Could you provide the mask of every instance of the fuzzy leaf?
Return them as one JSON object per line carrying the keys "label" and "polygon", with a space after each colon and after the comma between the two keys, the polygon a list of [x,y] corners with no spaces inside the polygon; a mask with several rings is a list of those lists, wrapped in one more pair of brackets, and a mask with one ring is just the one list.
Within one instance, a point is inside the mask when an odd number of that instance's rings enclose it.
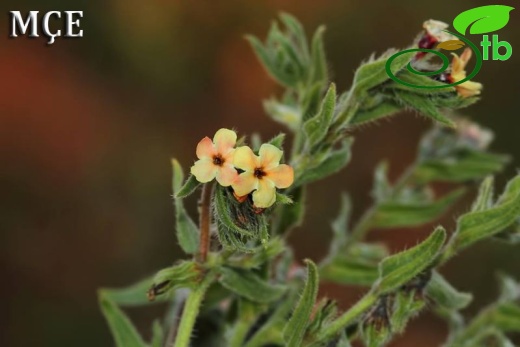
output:
{"label": "fuzzy leaf", "polygon": [[124,312],[111,300],[105,296],[102,289],[99,293],[99,303],[104,316],[107,321],[114,339],[116,347],[146,347],[146,344]]}
{"label": "fuzzy leaf", "polygon": [[338,254],[345,246],[348,238],[347,234],[348,232],[348,223],[349,223],[352,206],[349,196],[347,194],[343,193],[341,197],[340,209],[336,218],[331,224],[332,229],[333,233],[333,238],[330,247],[330,256],[334,256]]}
{"label": "fuzzy leaf", "polygon": [[494,322],[497,327],[501,330],[505,332],[520,332],[520,306],[515,303],[501,303],[497,308],[494,318]]}
{"label": "fuzzy leaf", "polygon": [[303,292],[297,305],[283,332],[284,338],[288,347],[297,347],[301,346],[305,333],[307,327],[309,323],[313,307],[316,301],[319,285],[318,271],[316,266],[312,261],[307,259],[306,261],[307,267],[307,278]]}
{"label": "fuzzy leaf", "polygon": [[442,227],[438,227],[427,239],[415,246],[409,249],[391,256],[383,260],[379,266],[380,280],[378,288],[380,294],[386,293],[396,289],[405,284],[429,267],[436,259],[443,245],[446,238],[446,232]]}
{"label": "fuzzy leaf", "polygon": [[[440,82],[435,80],[430,77],[422,75],[416,74],[404,68],[398,75],[399,80],[416,86],[433,87],[435,88],[417,88],[411,87],[394,81],[384,88],[402,90],[412,92],[415,94],[419,94],[421,98],[432,98],[432,95],[439,94],[446,94],[455,91],[455,88],[446,86],[446,83]],[[448,98],[456,98],[456,95],[449,95]],[[442,88],[438,87],[445,86]]]}
{"label": "fuzzy leaf", "polygon": [[345,285],[370,286],[378,279],[379,274],[377,265],[372,265],[360,263],[353,259],[349,261],[343,260],[344,261],[336,260],[322,267],[320,271],[320,276],[322,280]]}
{"label": "fuzzy leaf", "polygon": [[285,125],[293,131],[298,131],[300,128],[300,124],[302,116],[302,111],[298,108],[294,106],[281,103],[274,99],[270,99],[263,102],[263,106],[266,113],[274,120],[280,123]]}
{"label": "fuzzy leaf", "polygon": [[488,176],[480,185],[478,194],[472,206],[472,212],[476,212],[486,210],[492,207],[493,203],[494,185],[494,179],[492,176]]}
{"label": "fuzzy leaf", "polygon": [[[390,78],[386,70],[386,64],[389,57],[392,52],[389,51],[388,53],[377,59],[363,63],[356,72],[354,78],[354,85],[357,95],[365,95],[369,90],[382,84],[390,79]],[[407,53],[395,58],[392,64],[391,68],[394,74],[404,68],[411,60],[415,53]]]}
{"label": "fuzzy leaf", "polygon": [[306,37],[305,31],[302,24],[295,17],[287,13],[283,12],[279,15],[281,20],[286,27],[289,31],[296,44],[299,49],[299,53],[300,53],[303,61],[305,62],[309,60],[309,50]]}
{"label": "fuzzy leaf", "polygon": [[439,274],[438,272],[434,271],[430,280],[426,288],[426,292],[429,298],[431,298],[435,303],[443,308],[450,310],[459,310],[463,309],[469,305],[473,298],[472,294],[460,292],[456,289]]}
{"label": "fuzzy leaf", "polygon": [[454,128],[455,124],[450,119],[443,115],[432,101],[432,99],[424,97],[424,95],[419,94],[410,92],[400,91],[395,90],[396,97],[396,101],[401,102],[406,106],[411,108],[417,111],[425,116],[430,118],[446,126]]}
{"label": "fuzzy leaf", "polygon": [[[146,294],[150,287],[153,283],[153,276],[142,280],[130,286],[123,288],[106,288],[102,289],[104,297],[109,300],[120,306],[125,306],[130,307],[147,305],[151,304]],[[154,303],[162,302],[171,300],[171,298],[166,295],[159,297]]]}
{"label": "fuzzy leaf", "polygon": [[372,195],[375,200],[379,202],[385,200],[389,197],[391,192],[391,188],[390,184],[388,180],[388,162],[384,161],[379,163],[375,170],[374,175],[374,185],[372,191]]}
{"label": "fuzzy leaf", "polygon": [[321,107],[317,115],[305,122],[304,126],[304,130],[309,147],[312,148],[321,142],[327,134],[333,117],[336,103],[336,89],[335,84],[332,83],[329,88],[322,102]]}
{"label": "fuzzy leaf", "polygon": [[312,64],[310,68],[310,82],[318,82],[325,83],[328,79],[328,71],[326,58],[324,46],[323,41],[323,35],[325,31],[325,26],[320,26],[315,32],[312,41],[311,51],[312,59]]}
{"label": "fuzzy leaf", "polygon": [[433,202],[422,203],[422,204],[415,202],[411,203],[395,202],[391,201],[381,203],[373,219],[372,226],[379,228],[386,228],[409,227],[420,225],[434,221],[447,211],[464,193],[466,189],[460,188]]}
{"label": "fuzzy leaf", "polygon": [[162,326],[158,320],[155,320],[153,324],[152,331],[152,338],[151,347],[163,347],[164,341],[163,343],[164,337],[164,332]]}
{"label": "fuzzy leaf", "polygon": [[467,151],[465,155],[459,158],[434,159],[423,161],[416,169],[414,173],[414,179],[423,184],[434,181],[443,182],[463,182],[472,180],[481,179],[491,174],[501,171],[509,160],[507,156],[500,155],[476,151]]}
{"label": "fuzzy leaf", "polygon": [[363,109],[357,112],[355,116],[350,123],[352,125],[357,125],[377,120],[382,118],[391,116],[396,113],[402,110],[402,106],[398,105],[393,101],[388,100],[380,103],[373,107],[368,109]]}
{"label": "fuzzy leaf", "polygon": [[499,277],[500,281],[500,293],[499,302],[509,302],[518,300],[520,297],[520,284],[513,278],[502,273]]}
{"label": "fuzzy leaf", "polygon": [[457,230],[455,236],[455,246],[458,251],[478,241],[494,235],[506,229],[517,221],[517,219],[520,215],[520,174],[510,181],[507,185],[504,192],[496,204],[491,208],[483,211],[471,212],[464,215],[459,218],[457,224]]}
{"label": "fuzzy leaf", "polygon": [[176,196],[182,189],[182,183],[184,179],[184,175],[181,167],[179,163],[176,159],[172,159],[173,176],[172,185],[173,193],[175,197],[174,200],[176,219],[176,231],[179,244],[185,253],[192,254],[197,252],[199,243],[199,229],[190,217],[185,209],[182,198]]}
{"label": "fuzzy leaf", "polygon": [[200,273],[194,261],[179,261],[178,263],[170,267],[161,270],[154,276],[152,284],[148,291],[148,297],[150,301],[155,300],[156,296],[166,293],[171,289],[184,288],[193,288],[198,284],[200,277]]}
{"label": "fuzzy leaf", "polygon": [[280,133],[267,142],[269,144],[273,145],[278,148],[278,149],[283,150],[283,145],[286,135],[282,133]]}
{"label": "fuzzy leaf", "polygon": [[183,186],[176,190],[175,197],[176,198],[185,198],[193,193],[201,184],[193,175],[190,175],[186,181]]}
{"label": "fuzzy leaf", "polygon": [[300,177],[297,178],[295,185],[300,186],[304,184],[308,184],[315,181],[322,179],[331,175],[339,171],[343,168],[349,163],[351,156],[351,148],[352,140],[350,139],[344,141],[341,149],[334,151],[332,151],[328,157],[326,157],[324,161],[316,167],[306,170],[302,173],[300,173]]}
{"label": "fuzzy leaf", "polygon": [[250,271],[225,267],[220,268],[221,274],[220,282],[224,287],[240,296],[257,303],[270,303],[280,298],[285,293],[285,287],[280,285],[273,285],[263,280],[257,275]]}
{"label": "fuzzy leaf", "polygon": [[464,36],[468,27],[470,27],[470,34],[485,34],[499,30],[506,26],[510,18],[510,12],[515,8],[510,6],[500,5],[489,5],[478,7],[460,13],[453,21],[453,25],[456,30]]}

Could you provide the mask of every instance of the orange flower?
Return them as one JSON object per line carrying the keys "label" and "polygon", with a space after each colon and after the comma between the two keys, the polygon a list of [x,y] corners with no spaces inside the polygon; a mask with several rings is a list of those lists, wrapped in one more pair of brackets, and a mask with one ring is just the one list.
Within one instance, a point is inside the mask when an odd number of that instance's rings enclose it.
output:
{"label": "orange flower", "polygon": [[235,149],[234,162],[235,167],[244,171],[240,174],[235,182],[232,186],[237,196],[245,196],[253,191],[253,198],[254,206],[258,208],[267,208],[273,205],[276,200],[276,188],[287,188],[294,182],[294,173],[292,168],[288,165],[279,163],[283,153],[280,149],[270,144],[264,144],[260,147],[259,156],[256,156],[250,148],[246,146]]}
{"label": "orange flower", "polygon": [[[465,68],[468,62],[472,56],[472,52],[470,48],[466,48],[460,57],[453,53],[453,57],[450,78],[450,82],[453,83],[460,81],[466,78],[466,73]],[[455,86],[458,94],[462,97],[469,97],[479,95],[482,89],[482,84],[477,82],[467,81],[463,83]]]}
{"label": "orange flower", "polygon": [[191,168],[191,172],[199,182],[204,183],[209,182],[215,178],[219,184],[226,187],[231,185],[239,175],[233,164],[235,150],[234,148],[237,138],[237,134],[231,130],[223,128],[217,131],[212,141],[209,137],[206,137],[199,142],[196,149],[196,154],[199,159]]}

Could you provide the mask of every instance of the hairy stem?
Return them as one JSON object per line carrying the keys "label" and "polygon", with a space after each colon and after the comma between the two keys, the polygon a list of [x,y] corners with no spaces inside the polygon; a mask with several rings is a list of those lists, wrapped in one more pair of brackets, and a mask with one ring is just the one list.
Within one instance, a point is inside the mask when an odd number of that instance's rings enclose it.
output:
{"label": "hairy stem", "polygon": [[200,221],[199,219],[200,237],[198,259],[202,264],[206,262],[209,249],[210,237],[211,210],[211,200],[212,186],[209,184],[204,184],[202,190],[200,202]]}
{"label": "hairy stem", "polygon": [[374,292],[369,292],[360,300],[353,306],[334,321],[323,330],[319,334],[316,338],[316,340],[311,343],[310,346],[319,346],[320,344],[329,340],[340,333],[344,329],[351,324],[357,319],[368,309],[375,303],[378,297]]}
{"label": "hairy stem", "polygon": [[208,288],[215,278],[215,273],[211,272],[210,271],[196,289],[191,292],[186,300],[178,329],[177,335],[173,346],[178,347],[189,347],[192,333],[203,299]]}

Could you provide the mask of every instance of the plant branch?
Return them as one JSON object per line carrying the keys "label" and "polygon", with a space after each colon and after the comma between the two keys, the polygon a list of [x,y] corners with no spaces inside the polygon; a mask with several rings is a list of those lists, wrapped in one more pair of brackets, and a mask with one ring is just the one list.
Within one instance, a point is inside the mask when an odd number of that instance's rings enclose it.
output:
{"label": "plant branch", "polygon": [[212,186],[209,184],[204,184],[202,190],[200,202],[200,221],[199,219],[200,237],[198,259],[202,264],[206,262],[209,249],[210,237],[211,210],[211,202]]}
{"label": "plant branch", "polygon": [[213,281],[216,275],[214,272],[209,272],[196,289],[191,292],[186,300],[180,321],[174,347],[189,347],[192,333],[203,299],[208,288]]}
{"label": "plant branch", "polygon": [[346,328],[350,324],[351,324],[369,308],[375,303],[378,297],[375,292],[369,292],[360,300],[353,306],[334,321],[318,334],[317,338],[308,346],[319,346],[321,343],[329,340],[340,333],[342,329]]}

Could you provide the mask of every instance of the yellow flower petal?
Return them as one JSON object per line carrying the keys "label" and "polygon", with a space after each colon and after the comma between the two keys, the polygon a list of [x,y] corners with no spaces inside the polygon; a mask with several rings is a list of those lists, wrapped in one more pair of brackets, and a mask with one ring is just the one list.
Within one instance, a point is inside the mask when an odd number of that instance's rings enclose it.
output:
{"label": "yellow flower petal", "polygon": [[481,83],[470,81],[468,81],[454,87],[456,88],[458,94],[463,97],[468,97],[475,96],[480,94],[483,87]]}
{"label": "yellow flower petal", "polygon": [[258,183],[258,179],[254,176],[252,172],[245,172],[238,175],[238,176],[232,185],[234,191],[237,196],[244,196],[250,193],[257,188]]}
{"label": "yellow flower petal", "polygon": [[278,165],[283,154],[283,152],[275,146],[270,144],[262,144],[260,148],[259,153],[262,168],[267,169],[275,167]]}
{"label": "yellow flower petal", "polygon": [[234,158],[233,163],[235,167],[245,171],[252,171],[259,166],[259,159],[248,146],[244,146],[236,149],[234,153]]}
{"label": "yellow flower petal", "polygon": [[234,167],[230,164],[223,164],[218,170],[216,175],[216,179],[219,184],[225,187],[227,187],[233,184],[237,178],[238,177],[238,173]]}
{"label": "yellow flower petal", "polygon": [[237,134],[233,131],[228,129],[222,128],[216,132],[213,139],[217,152],[223,155],[227,154],[231,150],[233,149],[236,143],[237,138]]}
{"label": "yellow flower petal", "polygon": [[199,182],[204,183],[209,182],[214,179],[218,171],[218,167],[214,165],[210,159],[202,159],[195,162],[195,164],[191,168],[191,174],[193,174]]}
{"label": "yellow flower petal", "polygon": [[280,165],[267,171],[267,175],[266,178],[272,181],[277,188],[283,189],[288,187],[293,184],[294,178],[294,173],[293,168],[288,165],[284,164],[280,164]]}
{"label": "yellow flower petal", "polygon": [[216,150],[214,145],[212,141],[209,137],[205,137],[199,142],[197,146],[196,151],[197,158],[201,159],[206,158],[212,158],[215,153],[216,155]]}
{"label": "yellow flower petal", "polygon": [[276,200],[276,190],[273,182],[268,179],[262,179],[258,181],[258,188],[253,194],[253,198],[254,206],[258,208],[267,208],[273,205]]}

